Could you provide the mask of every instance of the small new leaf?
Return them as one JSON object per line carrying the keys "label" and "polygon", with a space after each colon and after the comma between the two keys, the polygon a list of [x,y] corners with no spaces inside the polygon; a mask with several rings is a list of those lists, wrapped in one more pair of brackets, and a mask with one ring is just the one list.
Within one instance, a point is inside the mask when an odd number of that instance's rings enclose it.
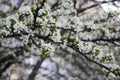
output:
{"label": "small new leaf", "polygon": [[43,49],[42,52],[41,57],[43,58],[47,57],[47,50]]}
{"label": "small new leaf", "polygon": [[55,31],[56,31],[56,23],[51,23],[52,30]]}

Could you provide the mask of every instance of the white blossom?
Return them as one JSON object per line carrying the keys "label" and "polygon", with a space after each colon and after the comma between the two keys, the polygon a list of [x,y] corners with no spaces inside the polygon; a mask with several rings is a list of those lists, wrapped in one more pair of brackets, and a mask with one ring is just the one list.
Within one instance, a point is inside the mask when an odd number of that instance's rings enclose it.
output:
{"label": "white blossom", "polygon": [[56,42],[61,42],[61,37],[60,30],[56,30],[58,31],[55,31],[51,37],[51,39],[52,39]]}

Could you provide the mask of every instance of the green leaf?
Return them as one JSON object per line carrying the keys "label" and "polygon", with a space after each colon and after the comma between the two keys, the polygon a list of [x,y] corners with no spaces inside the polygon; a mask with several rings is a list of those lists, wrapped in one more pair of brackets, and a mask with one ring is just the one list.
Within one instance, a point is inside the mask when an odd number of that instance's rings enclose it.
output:
{"label": "green leaf", "polygon": [[6,31],[10,31],[11,30],[7,27],[5,27]]}
{"label": "green leaf", "polygon": [[97,20],[94,21],[95,25],[96,24],[100,22]]}
{"label": "green leaf", "polygon": [[13,19],[10,19],[11,25],[10,23],[10,28],[13,28],[13,25],[17,22]]}
{"label": "green leaf", "polygon": [[27,53],[29,50],[29,46],[25,46],[24,49]]}
{"label": "green leaf", "polygon": [[64,36],[60,39],[63,41],[67,39],[68,37],[69,36]]}
{"label": "green leaf", "polygon": [[94,53],[96,57],[100,52],[100,50],[99,49],[95,49],[95,53]]}
{"label": "green leaf", "polygon": [[93,45],[92,45],[92,50],[97,46]]}
{"label": "green leaf", "polygon": [[99,49],[95,49],[95,52],[98,53],[101,51]]}
{"label": "green leaf", "polygon": [[73,40],[72,45],[80,44],[79,43],[79,41]]}
{"label": "green leaf", "polygon": [[56,23],[51,23],[52,30],[55,31],[56,31]]}
{"label": "green leaf", "polygon": [[34,12],[35,11],[34,7],[31,7],[31,12]]}
{"label": "green leaf", "polygon": [[101,19],[100,22],[104,23],[104,22],[108,21],[105,19]]}
{"label": "green leaf", "polygon": [[47,57],[47,50],[43,49],[42,52],[41,57],[43,58]]}
{"label": "green leaf", "polygon": [[102,57],[101,61],[100,59],[101,62],[112,61],[113,59],[111,55],[109,56]]}
{"label": "green leaf", "polygon": [[113,70],[112,72],[117,76],[120,76],[120,69],[118,68],[114,69]]}
{"label": "green leaf", "polygon": [[42,16],[47,16],[48,15],[47,11],[46,13],[42,13]]}

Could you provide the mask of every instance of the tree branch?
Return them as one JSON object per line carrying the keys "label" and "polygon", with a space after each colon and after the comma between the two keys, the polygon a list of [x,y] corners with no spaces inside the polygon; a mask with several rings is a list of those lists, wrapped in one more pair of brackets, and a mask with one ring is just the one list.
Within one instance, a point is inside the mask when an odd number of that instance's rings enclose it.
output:
{"label": "tree branch", "polygon": [[114,38],[114,37],[110,39],[106,38],[105,40],[105,38],[95,39],[88,40],[84,39],[81,39],[82,41],[87,42],[96,42],[94,43],[101,41],[108,42],[113,44],[117,46],[120,46],[120,45],[119,45],[115,43],[116,41],[119,42],[120,40],[119,36],[118,38]]}
{"label": "tree branch", "polygon": [[112,2],[118,1],[120,0],[111,0],[109,1],[104,1],[97,3],[85,8],[81,9],[82,8],[78,9],[77,8],[77,12],[78,14],[83,12],[89,9],[99,6],[99,5]]}
{"label": "tree branch", "polygon": [[43,0],[40,7],[37,6],[37,7],[34,12],[33,14],[34,18],[33,23],[33,30],[35,28],[36,24],[36,22],[38,15],[39,10],[43,7],[45,2],[47,1],[45,0]]}
{"label": "tree branch", "polygon": [[41,65],[45,59],[45,58],[40,59],[42,60],[38,60],[32,71],[30,75],[29,75],[27,80],[34,80],[34,79],[36,75],[39,70],[39,69],[41,66]]}

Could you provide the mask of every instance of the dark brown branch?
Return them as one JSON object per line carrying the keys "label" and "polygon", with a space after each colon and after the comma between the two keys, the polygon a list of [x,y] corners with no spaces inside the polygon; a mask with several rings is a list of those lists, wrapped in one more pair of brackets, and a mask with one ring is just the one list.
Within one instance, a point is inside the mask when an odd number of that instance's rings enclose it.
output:
{"label": "dark brown branch", "polygon": [[105,39],[103,38],[99,39],[95,39],[89,40],[82,39],[80,40],[88,42],[92,41],[90,42],[102,41],[112,42],[115,41],[120,41],[120,38],[119,37],[117,38]]}
{"label": "dark brown branch", "polygon": [[[67,44],[67,46],[71,48],[77,52],[84,57],[86,57],[84,58],[91,62],[96,64],[101,67],[114,74],[117,76],[120,76],[120,69],[119,68],[115,69],[113,69],[110,67],[106,66],[101,63],[94,60],[84,53],[79,51],[79,47],[77,45],[73,45]],[[119,38],[115,38],[115,40],[120,40]],[[106,41],[111,41],[109,40],[108,40]],[[113,39],[114,39],[114,38],[113,37]],[[69,41],[68,40],[68,42],[69,42]]]}
{"label": "dark brown branch", "polygon": [[[17,49],[17,51],[14,52],[14,55],[13,54],[9,54],[10,55],[4,56],[0,58],[0,68],[2,66],[2,64],[4,64],[6,62],[10,60],[16,60],[16,57],[18,57],[23,54],[23,51],[22,50],[24,49],[24,47],[7,48],[11,50],[14,50]],[[16,55],[14,56],[14,55]],[[16,57],[15,56],[16,56]]]}
{"label": "dark brown branch", "polygon": [[43,7],[45,2],[46,2],[46,0],[42,0],[44,1],[42,2],[40,7],[37,6],[37,7],[34,12],[33,14],[34,18],[33,23],[33,30],[35,28],[36,24],[36,22],[38,15],[39,10]]}
{"label": "dark brown branch", "polygon": [[78,9],[77,8],[77,12],[78,14],[83,12],[87,10],[101,5],[102,4],[113,2],[118,1],[120,0],[111,0],[113,1],[109,0],[111,1],[104,1],[97,3],[85,8],[81,9],[82,8]]}
{"label": "dark brown branch", "polygon": [[104,65],[98,62],[93,60],[86,55],[86,54],[79,51],[79,49],[73,46],[67,45],[74,50],[79,53],[89,61],[94,63],[98,65],[103,68],[104,68],[109,71],[111,72],[111,69]]}
{"label": "dark brown branch", "polygon": [[9,61],[9,63],[8,61],[2,69],[0,66],[0,78],[2,74],[2,73],[6,71],[14,62],[15,61]]}
{"label": "dark brown branch", "polygon": [[38,60],[32,71],[30,75],[29,75],[27,80],[34,80],[34,79],[36,75],[39,70],[39,69],[41,66],[41,65],[45,59],[45,58],[40,59],[42,60]]}
{"label": "dark brown branch", "polygon": [[[104,68],[110,72],[114,73],[115,75],[114,71],[110,70],[112,69],[98,62],[93,60],[90,58],[84,53],[80,52],[78,48],[76,47],[78,46],[72,45],[68,45],[70,44],[66,45],[71,48],[82,55],[84,57],[89,61],[94,63],[98,65],[103,68]],[[53,41],[53,40],[48,37],[49,38],[44,37],[43,40],[50,40],[51,41],[55,44],[57,44],[57,43]],[[120,39],[115,39],[118,40]],[[111,40],[106,40],[109,41]],[[60,44],[62,44],[61,42]],[[40,35],[40,37],[41,37],[41,36]],[[43,36],[42,35],[42,37],[43,37]]]}
{"label": "dark brown branch", "polygon": [[120,45],[119,45],[114,42],[119,42],[120,40],[119,36],[118,38],[113,38],[115,37],[109,39],[107,38],[95,39],[88,40],[82,39],[81,40],[85,42],[91,42],[96,43],[102,41],[111,43],[116,46],[120,46]]}
{"label": "dark brown branch", "polygon": [[14,56],[13,55],[9,55],[0,59],[0,68],[2,64],[3,63],[9,60],[13,60],[14,58]]}

